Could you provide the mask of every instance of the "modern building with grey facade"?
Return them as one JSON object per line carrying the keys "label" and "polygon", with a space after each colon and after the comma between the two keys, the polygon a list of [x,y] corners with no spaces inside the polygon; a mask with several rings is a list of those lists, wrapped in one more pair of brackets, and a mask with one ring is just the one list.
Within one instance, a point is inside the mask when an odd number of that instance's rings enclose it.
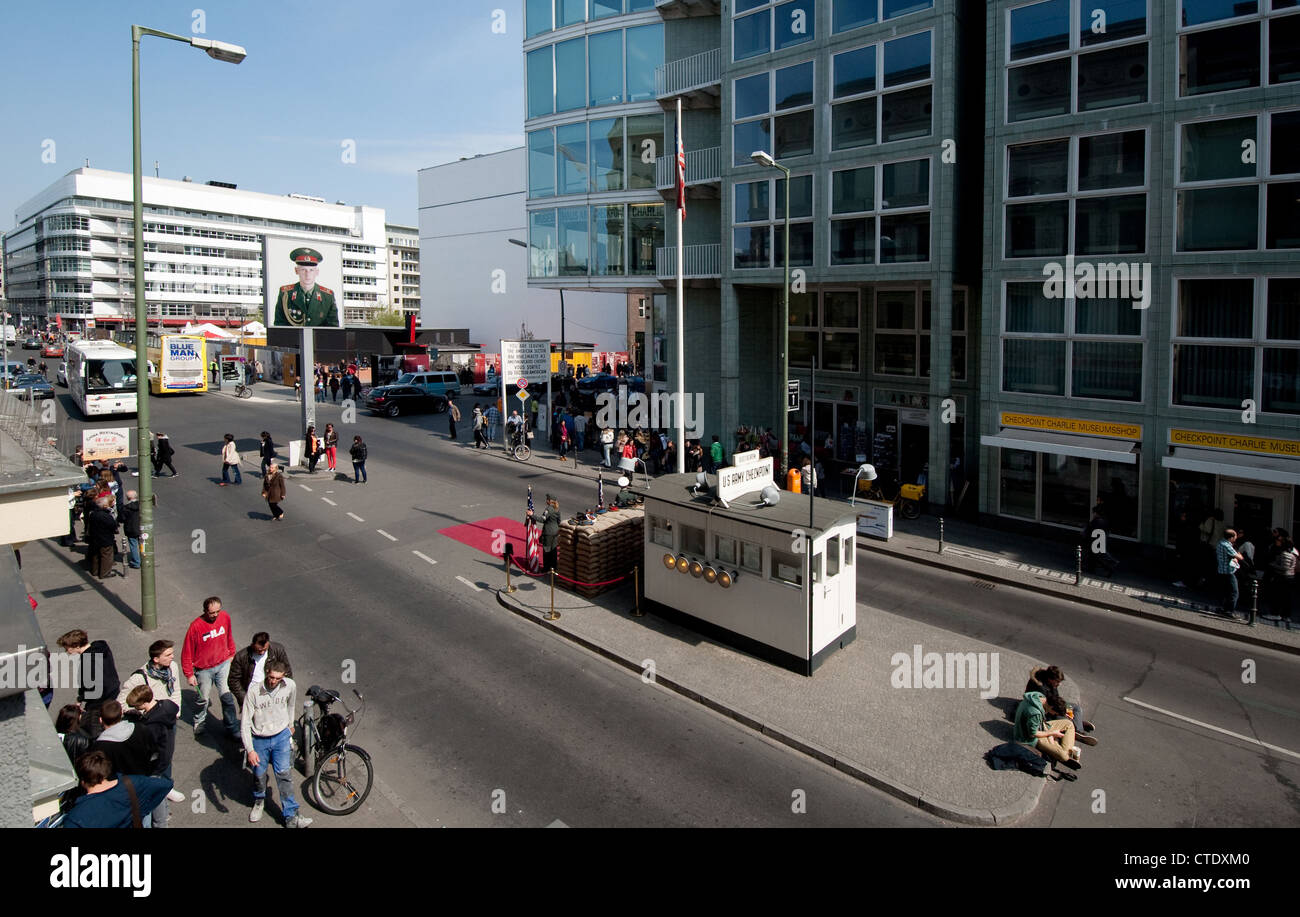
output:
{"label": "modern building with grey facade", "polygon": [[[1260,545],[1271,527],[1300,528],[1300,189],[1300,6],[1290,0],[1042,0],[1031,3],[998,3],[988,22],[986,189],[980,405],[982,512],[1075,534],[1099,500],[1113,536],[1161,546],[1172,541],[1179,512],[1199,523],[1215,506]],[[1044,286],[1057,265],[1078,283]]]}

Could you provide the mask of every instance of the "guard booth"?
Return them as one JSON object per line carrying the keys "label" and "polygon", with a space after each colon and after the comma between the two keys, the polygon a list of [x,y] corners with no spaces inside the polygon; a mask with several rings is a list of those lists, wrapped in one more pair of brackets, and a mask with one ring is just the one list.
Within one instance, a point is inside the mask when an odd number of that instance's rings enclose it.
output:
{"label": "guard booth", "polygon": [[755,452],[736,455],[737,465],[713,475],[679,474],[663,476],[634,489],[644,498],[644,595],[647,606],[659,615],[799,673],[810,676],[830,654],[856,637],[856,517],[853,509],[838,501],[812,498],[812,524],[808,496],[778,491],[772,485],[772,458],[759,460]]}

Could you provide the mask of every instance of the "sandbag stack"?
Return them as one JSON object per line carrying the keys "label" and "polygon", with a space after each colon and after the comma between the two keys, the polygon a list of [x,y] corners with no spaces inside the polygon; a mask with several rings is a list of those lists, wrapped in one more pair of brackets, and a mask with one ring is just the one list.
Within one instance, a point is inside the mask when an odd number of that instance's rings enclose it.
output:
{"label": "sandbag stack", "polygon": [[590,598],[621,586],[622,582],[606,582],[631,575],[633,568],[643,563],[644,509],[632,508],[597,515],[593,525],[579,525],[570,521],[562,523],[558,545],[557,572],[581,583],[605,583],[591,586],[559,582],[580,595]]}

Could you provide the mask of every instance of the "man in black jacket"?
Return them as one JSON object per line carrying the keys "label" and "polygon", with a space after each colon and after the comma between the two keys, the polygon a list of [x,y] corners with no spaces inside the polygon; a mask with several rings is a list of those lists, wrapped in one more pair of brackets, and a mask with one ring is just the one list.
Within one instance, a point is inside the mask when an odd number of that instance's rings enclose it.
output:
{"label": "man in black jacket", "polygon": [[101,579],[111,576],[115,556],[116,536],[118,524],[109,508],[113,502],[111,496],[97,499],[87,518],[88,559],[91,573]]}
{"label": "man in black jacket", "polygon": [[154,759],[159,751],[154,735],[144,728],[137,728],[136,724],[123,718],[123,707],[115,698],[104,702],[99,715],[104,729],[92,745],[92,750],[102,751],[109,756],[118,775],[150,775],[154,773]]}
{"label": "man in black jacket", "polygon": [[172,463],[174,455],[174,451],[167,436],[163,433],[157,433],[155,441],[151,450],[151,455],[155,477],[159,477],[161,469],[165,466],[172,472],[172,476],[179,476]]}
{"label": "man in black jacket", "polygon": [[138,493],[133,490],[128,490],[125,495],[125,499],[120,512],[120,521],[128,546],[128,564],[133,569],[139,569],[141,564],[140,551],[140,510]]}
{"label": "man in black jacket", "polygon": [[[172,780],[172,762],[175,745],[175,727],[179,712],[178,704],[166,699],[155,699],[152,688],[146,684],[138,686],[128,693],[127,702],[131,709],[127,715],[136,724],[137,730],[148,735],[156,751],[149,776],[159,776]],[[165,828],[169,819],[168,801],[180,803],[186,801],[186,796],[174,787],[152,813],[152,828]]]}
{"label": "man in black jacket", "polygon": [[227,682],[227,686],[236,699],[241,710],[248,688],[254,681],[263,679],[266,664],[273,661],[284,665],[286,677],[292,678],[292,669],[285,649],[281,644],[271,641],[268,632],[257,632],[253,637],[249,646],[239,650],[232,659]]}
{"label": "man in black jacket", "polygon": [[82,725],[92,738],[97,737],[102,727],[99,718],[101,706],[109,699],[115,699],[120,689],[120,680],[116,670],[114,657],[107,643],[102,640],[91,642],[84,630],[74,629],[59,637],[56,644],[69,655],[78,656],[77,684],[78,688],[78,701],[82,706],[84,713]]}
{"label": "man in black jacket", "polygon": [[270,435],[268,431],[262,431],[259,449],[261,460],[261,468],[262,476],[265,480],[269,464],[276,458],[275,447]]}

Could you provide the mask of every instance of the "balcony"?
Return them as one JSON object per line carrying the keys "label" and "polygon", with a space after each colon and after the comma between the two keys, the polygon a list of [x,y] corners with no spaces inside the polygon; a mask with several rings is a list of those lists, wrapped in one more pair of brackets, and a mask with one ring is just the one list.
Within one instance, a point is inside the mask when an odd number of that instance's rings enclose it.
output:
{"label": "balcony", "polygon": [[655,7],[664,19],[676,19],[693,17],[720,16],[721,6],[719,0],[656,0]]}
{"label": "balcony", "polygon": [[[686,181],[689,196],[715,198],[720,197],[721,147],[709,148],[686,152]],[[675,173],[675,156],[658,157],[656,161],[656,186],[662,192],[671,195],[676,186]]]}
{"label": "balcony", "polygon": [[717,108],[720,103],[721,75],[721,48],[711,50],[667,63],[655,70],[656,98],[667,107],[680,96],[684,108]]}
{"label": "balcony", "polygon": [[[684,246],[684,278],[689,286],[705,286],[713,284],[699,282],[720,280],[721,245],[716,243],[710,244],[690,245]],[[656,271],[658,279],[663,282],[673,282],[677,276],[676,255],[676,247],[665,247],[656,249]]]}

